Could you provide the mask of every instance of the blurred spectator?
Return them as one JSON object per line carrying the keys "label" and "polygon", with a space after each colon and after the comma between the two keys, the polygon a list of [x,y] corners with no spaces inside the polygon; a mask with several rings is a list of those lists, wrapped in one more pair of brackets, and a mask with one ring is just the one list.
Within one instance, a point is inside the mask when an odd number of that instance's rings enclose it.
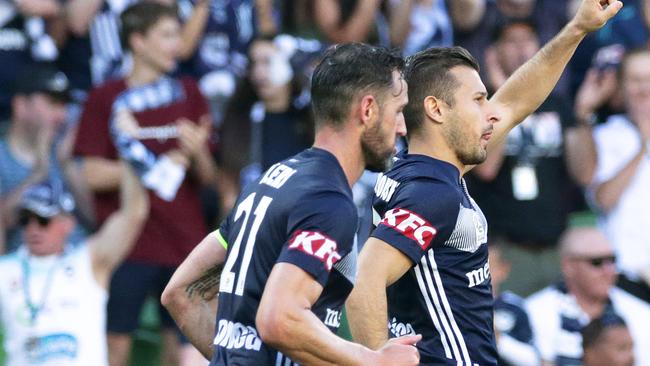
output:
{"label": "blurred spectator", "polygon": [[[9,118],[13,82],[17,73],[26,65],[34,61],[54,61],[58,55],[55,43],[48,33],[46,21],[55,18],[60,13],[60,3],[56,0],[31,0],[9,1],[0,1],[0,63],[1,67],[0,72],[0,124]],[[5,129],[0,126],[0,130]]]}
{"label": "blurred spectator", "polygon": [[382,0],[315,0],[313,3],[313,8],[312,12],[315,24],[324,37],[324,40],[328,43],[359,42],[365,42],[375,44],[388,45],[389,41],[389,31],[387,22],[382,10]]}
{"label": "blurred spectator", "polygon": [[620,78],[627,114],[613,115],[603,124],[596,127],[594,131],[594,138],[598,157],[595,174],[591,189],[591,195],[600,215],[600,223],[604,231],[616,249],[619,256],[618,264],[623,273],[644,282],[647,290],[650,280],[650,232],[647,228],[650,218],[647,208],[650,203],[650,156],[648,149],[650,142],[650,61],[650,49],[646,48],[630,52],[626,55],[621,65]]}
{"label": "blurred spectator", "polygon": [[484,0],[457,0],[453,1],[437,0],[389,0],[388,14],[390,30],[390,44],[403,50],[404,55],[410,55],[427,48],[453,45],[453,29],[452,22],[457,27],[462,29],[474,26],[480,19],[483,13],[485,4]]}
{"label": "blurred spectator", "polygon": [[255,4],[253,0],[214,1],[208,0],[182,0],[177,2],[181,18],[184,22],[183,29],[183,40],[179,56],[181,60],[187,60],[186,67],[192,76],[199,80],[200,89],[205,97],[211,101],[213,116],[216,122],[220,122],[225,104],[236,88],[238,80],[244,76],[248,62],[247,56],[249,45],[258,32]]}
{"label": "blurred spectator", "polygon": [[505,238],[491,235],[488,240],[489,248],[489,255],[490,275],[492,283],[492,290],[495,298],[494,309],[494,327],[499,355],[498,364],[504,366],[514,365],[521,366],[535,366],[540,364],[539,356],[533,344],[533,334],[528,316],[524,307],[524,299],[509,291],[500,292],[500,284],[510,276],[511,264],[506,257],[503,248],[507,243]]}
{"label": "blurred spectator", "polygon": [[[133,67],[126,78],[111,81],[91,91],[83,112],[74,153],[81,156],[87,181],[93,191],[98,219],[102,223],[117,207],[116,189],[122,172],[119,168],[118,154],[134,165],[145,185],[157,193],[151,196],[151,213],[136,246],[123,265],[118,268],[111,282],[107,324],[111,365],[126,365],[131,345],[131,334],[137,328],[140,311],[148,293],[158,297],[175,269],[207,232],[202,215],[199,192],[202,185],[214,185],[216,172],[207,141],[211,125],[207,104],[201,95],[195,82],[187,78],[177,79],[166,75],[175,68],[181,40],[179,23],[175,9],[155,2],[141,2],[130,7],[121,14],[123,44],[133,54]],[[160,308],[163,328],[165,359],[175,358],[176,340],[175,325],[164,309]]]}
{"label": "blurred spectator", "polygon": [[647,330],[650,325],[650,305],[614,286],[616,279],[616,255],[603,233],[595,228],[587,227],[569,228],[561,240],[561,263],[563,282],[548,287],[528,298],[526,304],[535,337],[536,344],[545,365],[573,365],[580,364],[582,357],[582,343],[581,330],[593,319],[617,314],[627,322],[634,341],[635,365],[650,365],[650,334]]}
{"label": "blurred spectator", "polygon": [[7,366],[48,365],[108,366],[105,331],[107,288],[112,271],[130,250],[146,218],[148,207],[147,195],[135,176],[130,172],[122,175],[120,207],[106,222],[96,234],[87,238],[83,245],[71,246],[66,238],[74,225],[74,219],[71,215],[72,199],[53,184],[43,183],[31,186],[26,190],[21,202],[21,225],[26,240],[17,252],[0,258],[0,323],[4,331],[4,348],[7,353]]}
{"label": "blurred spectator", "polygon": [[[503,22],[513,19],[527,19],[531,23],[535,25],[540,44],[546,44],[567,23],[570,17],[567,2],[554,0],[480,0],[485,4],[478,9],[484,10],[479,17],[480,21],[462,25],[455,23],[454,35],[455,43],[468,49],[478,60],[481,67],[481,76],[487,81],[485,51],[492,42],[495,32]],[[563,75],[554,90],[561,95],[568,95],[568,77]]]}
{"label": "blurred spectator", "polygon": [[[572,90],[577,90],[590,67],[607,68],[616,67],[620,61],[621,51],[635,49],[647,45],[650,38],[650,0],[627,0],[623,9],[601,29],[594,33],[587,36],[577,49],[575,54],[570,63],[570,67],[572,78]],[[577,4],[577,0],[572,1]]]}
{"label": "blurred spectator", "polygon": [[[490,223],[490,229],[494,232],[504,235],[517,246],[513,249],[521,251],[520,260],[526,261],[526,268],[517,265],[513,270],[520,282],[509,287],[519,293],[526,294],[556,280],[557,271],[548,262],[549,258],[554,264],[556,260],[552,255],[559,237],[565,228],[572,203],[581,197],[580,192],[571,183],[565,162],[575,158],[572,146],[565,145],[565,138],[573,129],[573,117],[569,106],[557,96],[550,95],[538,109],[510,132],[505,142],[493,148],[486,161],[475,168],[468,181],[474,196]],[[513,20],[502,24],[495,32],[496,39],[486,58],[489,89],[496,90],[520,66],[541,49],[534,25],[526,21]],[[529,273],[532,266],[534,275],[526,278],[527,283],[522,280],[521,272]]]}
{"label": "blurred spectator", "polygon": [[[66,0],[64,5],[67,25],[70,32],[60,59],[61,68],[71,79],[74,91],[87,91],[94,85],[100,85],[105,81],[123,76],[128,71],[128,66],[125,62],[124,53],[119,36],[119,15],[129,6],[139,0]],[[84,96],[80,96],[78,100],[83,101]]]}
{"label": "blurred spectator", "polygon": [[[290,61],[290,50],[285,47],[287,43],[284,36],[273,39],[261,37],[253,41],[250,50],[250,66],[248,78],[243,81],[235,95],[227,113],[221,133],[221,163],[226,173],[231,176],[231,187],[237,186],[241,174],[241,186],[256,179],[260,174],[274,164],[310,146],[313,140],[313,125],[309,103],[309,95],[305,93],[302,77],[299,72],[294,70]],[[239,190],[234,187],[228,196],[233,203]]]}
{"label": "blurred spectator", "polygon": [[[65,125],[66,113],[65,103],[69,100],[68,80],[65,75],[49,64],[35,63],[23,69],[17,76],[15,83],[15,94],[12,99],[11,120],[7,134],[0,139],[0,206],[5,227],[8,230],[6,240],[8,252],[14,251],[22,240],[18,225],[18,204],[25,189],[35,183],[48,179],[68,188],[74,193],[77,204],[76,212],[86,226],[92,226],[92,211],[89,198],[84,186],[79,167],[70,159],[74,131]],[[85,230],[78,224],[67,240],[76,244],[85,237]]]}
{"label": "blurred spectator", "polygon": [[583,360],[582,361],[584,366],[634,366],[633,338],[624,320],[617,316],[605,316],[591,321],[582,331]]}

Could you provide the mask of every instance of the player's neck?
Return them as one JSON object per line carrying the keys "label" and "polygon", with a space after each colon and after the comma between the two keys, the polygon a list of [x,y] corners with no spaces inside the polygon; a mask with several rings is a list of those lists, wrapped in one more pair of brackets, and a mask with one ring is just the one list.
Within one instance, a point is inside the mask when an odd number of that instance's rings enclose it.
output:
{"label": "player's neck", "polygon": [[462,176],[465,169],[465,165],[461,163],[453,150],[449,148],[443,138],[437,138],[427,135],[414,135],[409,138],[408,152],[411,154],[416,154],[428,156],[448,163],[454,166],[458,169],[460,176]]}
{"label": "player's neck", "polygon": [[357,137],[356,143],[351,137],[351,134],[342,130],[337,130],[329,126],[324,126],[319,129],[316,134],[313,146],[327,151],[331,153],[335,156],[343,170],[349,185],[353,186],[362,174],[365,166],[360,144]]}

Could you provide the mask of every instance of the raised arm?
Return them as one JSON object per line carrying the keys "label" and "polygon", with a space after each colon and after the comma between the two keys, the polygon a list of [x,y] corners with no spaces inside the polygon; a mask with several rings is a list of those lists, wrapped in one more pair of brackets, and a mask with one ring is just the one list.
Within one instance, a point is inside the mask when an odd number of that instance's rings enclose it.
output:
{"label": "raised arm", "polygon": [[578,45],[587,33],[599,29],[624,6],[620,1],[610,0],[583,0],[574,18],[547,44],[530,60],[520,67],[495,94],[489,103],[494,103],[501,115],[501,121],[495,125],[494,132],[488,148],[500,143],[511,129],[539,107],[553,89]]}
{"label": "raised arm", "polygon": [[401,337],[392,341],[379,351],[373,351],[361,345],[347,341],[335,335],[310,310],[324,288],[310,275],[295,265],[288,263],[279,263],[274,266],[266,285],[256,317],[256,325],[264,342],[281,351],[295,362],[311,365],[418,365],[419,355],[412,345],[419,340],[420,336]]}
{"label": "raised arm", "polygon": [[123,162],[122,169],[122,176],[120,188],[120,208],[109,216],[97,233],[90,237],[87,241],[93,262],[93,270],[98,283],[103,286],[107,287],[112,271],[124,258],[130,251],[140,233],[149,213],[149,199],[148,194],[131,168]]}
{"label": "raised arm", "polygon": [[208,359],[212,359],[213,349],[213,340],[215,325],[219,282],[221,271],[226,254],[226,250],[219,239],[220,235],[217,230],[205,237],[197,247],[193,250],[176,271],[165,288],[160,301],[167,309],[176,322],[183,333],[198,350]]}
{"label": "raised arm", "polygon": [[357,281],[353,290],[346,303],[346,307],[349,324],[354,340],[372,349],[379,349],[388,339],[388,321],[386,288],[392,284],[411,268],[413,262],[400,251],[381,240],[371,237],[364,246],[359,257]]}

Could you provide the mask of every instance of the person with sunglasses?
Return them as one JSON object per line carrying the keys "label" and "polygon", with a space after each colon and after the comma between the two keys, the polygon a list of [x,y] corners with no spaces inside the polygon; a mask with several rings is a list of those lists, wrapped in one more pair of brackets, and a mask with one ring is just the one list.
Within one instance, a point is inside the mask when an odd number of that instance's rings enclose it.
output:
{"label": "person with sunglasses", "polygon": [[617,275],[615,252],[603,233],[595,227],[575,227],[567,230],[560,239],[560,257],[562,276],[561,282],[550,286],[530,296],[525,303],[530,319],[537,347],[543,361],[542,365],[580,365],[583,354],[581,330],[592,320],[603,316],[618,315],[627,323],[634,342],[636,365],[650,365],[650,334],[647,330],[650,325],[650,305],[615,286]]}
{"label": "person with sunglasses", "polygon": [[14,253],[0,257],[0,326],[4,333],[4,349],[7,355],[6,366],[54,365],[83,366],[89,365],[108,366],[105,325],[108,284],[113,270],[132,248],[149,213],[149,197],[136,176],[125,164],[120,191],[121,208],[114,212],[97,232],[80,245],[72,245],[67,238],[76,223],[72,214],[74,204],[71,195],[64,192],[62,185],[50,180],[30,186],[23,195],[19,205],[19,224],[23,233],[24,242]]}

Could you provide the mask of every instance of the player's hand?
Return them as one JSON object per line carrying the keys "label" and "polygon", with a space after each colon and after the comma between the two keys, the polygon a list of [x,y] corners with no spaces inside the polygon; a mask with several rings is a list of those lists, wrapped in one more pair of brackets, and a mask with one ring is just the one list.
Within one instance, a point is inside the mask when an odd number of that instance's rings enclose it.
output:
{"label": "player's hand", "polygon": [[422,339],[422,335],[411,335],[390,339],[382,348],[377,351],[378,354],[376,359],[370,364],[381,366],[404,366],[419,365],[420,356],[415,344]]}
{"label": "player's hand", "polygon": [[620,1],[614,0],[582,0],[576,14],[572,20],[571,23],[577,27],[577,29],[586,33],[594,31],[602,27],[610,19],[617,14],[624,4]]}

